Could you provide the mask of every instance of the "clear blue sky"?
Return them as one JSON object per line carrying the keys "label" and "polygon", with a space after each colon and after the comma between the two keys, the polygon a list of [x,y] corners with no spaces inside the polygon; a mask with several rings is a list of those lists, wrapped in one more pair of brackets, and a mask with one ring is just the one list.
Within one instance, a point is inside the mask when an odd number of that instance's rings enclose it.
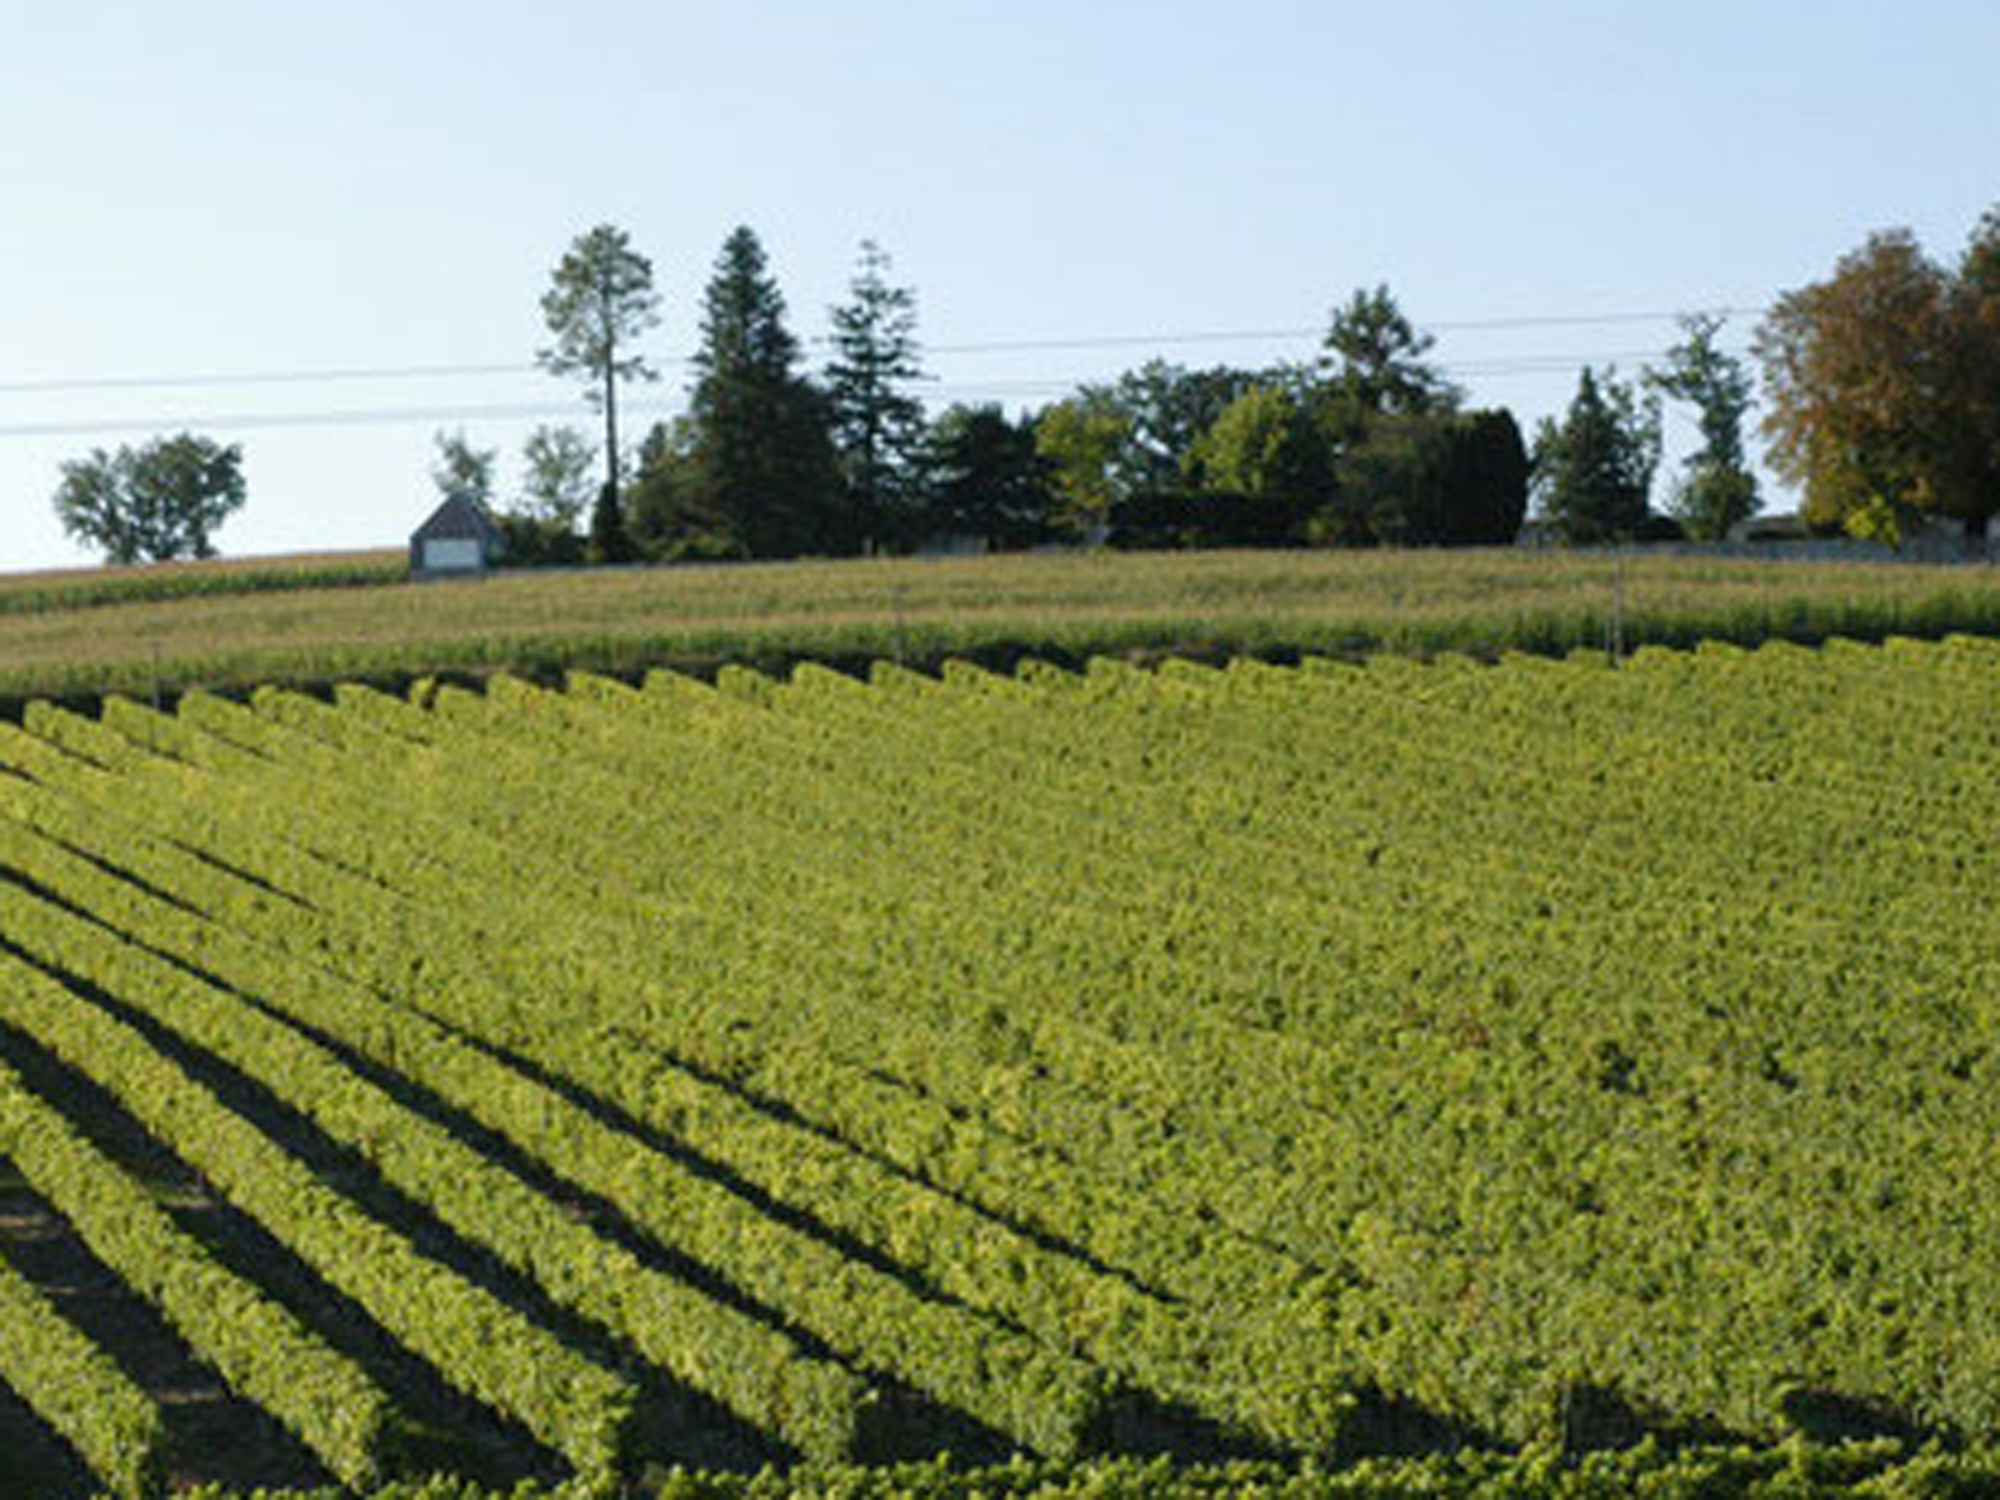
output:
{"label": "clear blue sky", "polygon": [[[430,506],[429,443],[441,426],[504,450],[503,491],[534,420],[590,419],[572,387],[537,373],[238,385],[21,389],[54,382],[532,362],[547,274],[573,235],[602,220],[623,225],[654,263],[667,317],[649,345],[666,378],[643,397],[662,410],[681,402],[701,289],[726,232],[746,222],[763,236],[801,336],[821,335],[864,236],[879,239],[918,294],[935,398],[1036,402],[1151,357],[1247,364],[1311,353],[1313,336],[1168,343],[1204,331],[1315,331],[1352,288],[1385,280],[1420,324],[1763,305],[1775,292],[1821,277],[1872,229],[1903,223],[1947,256],[2000,194],[2000,7],[1991,0],[1228,0],[745,0],[741,3],[366,0],[305,6],[262,0],[72,0],[9,6],[0,68],[0,570],[88,562],[55,524],[50,503],[62,458],[191,426],[244,445],[251,501],[218,539],[229,554],[399,543]],[[1633,366],[1671,341],[1670,323],[1441,330],[1437,352],[1479,403],[1510,405],[1526,425],[1565,404],[1582,357]],[[950,345],[1129,336],[1158,343],[946,354]],[[292,426],[343,411],[382,420]]]}

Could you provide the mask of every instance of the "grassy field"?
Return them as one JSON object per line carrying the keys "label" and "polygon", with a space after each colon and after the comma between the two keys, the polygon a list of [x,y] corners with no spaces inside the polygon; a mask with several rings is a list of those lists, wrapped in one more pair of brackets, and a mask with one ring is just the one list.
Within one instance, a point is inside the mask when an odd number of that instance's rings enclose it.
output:
{"label": "grassy field", "polygon": [[189,687],[366,680],[394,682],[429,673],[618,671],[664,666],[706,673],[731,660],[776,669],[800,659],[858,666],[876,658],[929,666],[953,655],[1003,665],[1028,655],[1075,662],[1100,653],[1134,657],[1464,652],[1478,654],[1726,640],[1856,638],[2000,631],[2000,569],[1500,552],[1456,553],[1296,553],[1090,554],[796,563],[499,575],[483,582],[415,586],[402,581],[398,554],[0,579],[0,699],[170,693]]}

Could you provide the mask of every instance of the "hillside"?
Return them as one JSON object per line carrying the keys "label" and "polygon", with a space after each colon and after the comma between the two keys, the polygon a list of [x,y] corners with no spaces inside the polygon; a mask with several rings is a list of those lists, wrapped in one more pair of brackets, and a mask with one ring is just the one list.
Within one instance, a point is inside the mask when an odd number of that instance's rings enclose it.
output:
{"label": "hillside", "polygon": [[[1643,652],[1619,670],[1599,658],[1138,668],[750,673],[459,687],[187,697],[167,714],[123,700],[86,714],[36,704],[0,735],[0,1153],[14,1168],[0,1244],[0,1441],[66,1442],[109,1482],[376,1480],[440,1466],[492,1480],[808,1461],[1143,1455],[1329,1462],[1381,1452],[1858,1436],[2000,1440],[2000,1263],[1982,1179],[1996,1133],[1986,896],[1995,875],[1999,647],[1961,641]],[[209,1401],[168,1400],[205,1371]]]}
{"label": "hillside", "polygon": [[407,584],[396,553],[0,578],[0,702],[121,692],[150,698],[195,686],[245,688],[270,681],[312,686],[361,678],[396,687],[424,674],[512,671],[553,678],[571,667],[629,675],[657,665],[708,675],[727,662],[781,669],[802,659],[862,670],[875,658],[930,667],[953,655],[1003,666],[1030,655],[1079,664],[1093,655],[1295,658],[1302,653],[1565,651],[1718,638],[1740,642],[2000,631],[2000,570],[1863,564],[1507,551],[1426,553],[1282,552],[1023,555],[502,574],[480,583]]}

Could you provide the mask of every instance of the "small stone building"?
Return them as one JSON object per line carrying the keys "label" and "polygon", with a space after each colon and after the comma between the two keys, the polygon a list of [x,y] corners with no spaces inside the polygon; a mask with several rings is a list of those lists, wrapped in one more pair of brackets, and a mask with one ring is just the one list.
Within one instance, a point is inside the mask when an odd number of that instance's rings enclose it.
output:
{"label": "small stone building", "polygon": [[457,494],[441,504],[410,538],[410,570],[413,578],[423,579],[483,575],[504,552],[504,538],[496,523],[479,501]]}

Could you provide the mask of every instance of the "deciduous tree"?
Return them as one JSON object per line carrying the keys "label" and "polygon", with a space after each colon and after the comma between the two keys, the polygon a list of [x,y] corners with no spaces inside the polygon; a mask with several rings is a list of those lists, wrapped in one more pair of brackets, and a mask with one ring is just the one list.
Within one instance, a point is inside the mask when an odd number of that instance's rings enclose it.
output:
{"label": "deciduous tree", "polygon": [[1194,370],[1157,358],[1106,383],[1085,383],[1074,396],[1044,409],[1038,424],[1044,453],[1055,465],[1066,525],[1073,531],[1087,531],[1121,505],[1142,496],[1160,497],[1207,484],[1196,451],[1201,439],[1230,405],[1258,381],[1250,372],[1222,367]]}
{"label": "deciduous tree", "polygon": [[1689,536],[1704,540],[1722,539],[1731,527],[1755,513],[1758,501],[1756,477],[1747,465],[1741,428],[1752,399],[1753,381],[1745,362],[1721,349],[1716,341],[1727,319],[1719,315],[1699,314],[1680,318],[1682,342],[1669,349],[1663,366],[1645,372],[1645,383],[1653,392],[1694,405],[1703,439],[1701,447],[1689,456],[1673,487],[1668,509],[1683,522]]}
{"label": "deciduous tree", "polygon": [[66,533],[102,550],[108,562],[120,564],[213,556],[212,533],[246,501],[240,445],[222,446],[205,437],[184,433],[135,448],[121,447],[113,454],[97,448],[86,458],[63,463],[54,505]]}
{"label": "deciduous tree", "polygon": [[1220,366],[1194,370],[1157,358],[1120,376],[1105,392],[1111,402],[1126,418],[1125,439],[1115,465],[1124,498],[1136,493],[1161,493],[1182,489],[1199,478],[1189,458],[1198,441],[1228,406],[1258,381],[1252,372]]}
{"label": "deciduous tree", "polygon": [[474,448],[462,430],[455,433],[438,432],[433,436],[437,456],[431,470],[431,479],[446,500],[464,498],[484,507],[490,506],[493,494],[493,480],[498,450]]}
{"label": "deciduous tree", "polygon": [[520,513],[535,520],[573,532],[592,496],[591,473],[596,463],[596,450],[582,434],[569,426],[537,426],[522,447],[525,472]]}
{"label": "deciduous tree", "polygon": [[1133,430],[1132,416],[1103,388],[1086,388],[1074,396],[1045,407],[1036,417],[1037,449],[1049,463],[1057,501],[1056,524],[1071,536],[1084,536],[1108,522],[1113,504],[1127,492],[1119,464]]}
{"label": "deciduous tree", "polygon": [[1806,519],[1816,526],[1896,539],[1913,517],[1928,514],[1957,519],[1971,542],[1982,543],[2000,494],[2000,218],[1989,212],[1956,269],[1933,262],[1908,230],[1883,231],[1840,260],[1830,278],[1780,297],[1758,332],[1755,345],[1769,397],[1764,427],[1774,468],[1804,490]]}
{"label": "deciduous tree", "polygon": [[[515,565],[578,564],[596,556],[602,561],[625,560],[587,547],[578,526],[597,491],[591,482],[597,454],[588,440],[573,428],[541,426],[532,431],[523,448],[524,478],[521,496],[496,519],[506,539],[506,560]],[[614,539],[613,553],[620,551]]]}
{"label": "deciduous tree", "polygon": [[1253,385],[1226,407],[1192,448],[1188,465],[1200,473],[1209,489],[1256,498],[1315,499],[1331,495],[1334,448],[1309,396],[1277,383],[1259,383]]}

